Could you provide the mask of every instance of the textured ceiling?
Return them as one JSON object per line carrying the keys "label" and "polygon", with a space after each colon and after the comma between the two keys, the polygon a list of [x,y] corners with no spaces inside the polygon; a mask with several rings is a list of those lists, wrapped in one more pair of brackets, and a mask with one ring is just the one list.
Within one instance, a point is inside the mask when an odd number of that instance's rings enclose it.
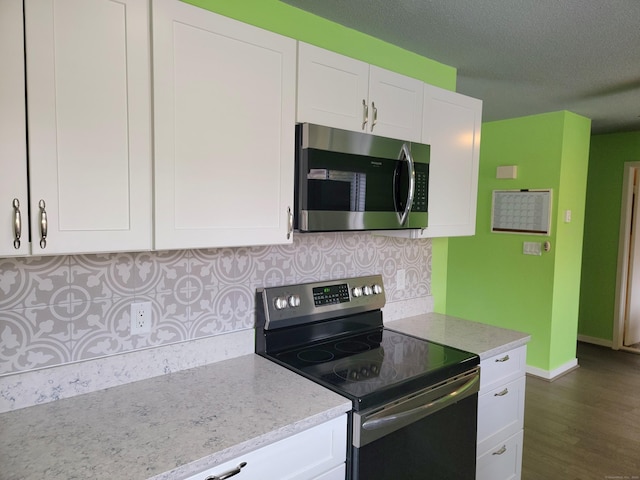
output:
{"label": "textured ceiling", "polygon": [[640,0],[282,0],[291,5],[456,68],[458,72],[457,91],[483,100],[483,122],[561,110],[568,110],[592,119],[592,132],[600,133],[640,130]]}

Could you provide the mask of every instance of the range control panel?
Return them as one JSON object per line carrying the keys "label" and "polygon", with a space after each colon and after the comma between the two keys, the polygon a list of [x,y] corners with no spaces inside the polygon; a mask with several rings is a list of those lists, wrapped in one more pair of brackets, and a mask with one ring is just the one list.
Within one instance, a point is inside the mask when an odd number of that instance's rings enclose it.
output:
{"label": "range control panel", "polygon": [[314,306],[320,306],[328,304],[333,304],[347,302],[350,300],[348,284],[344,283],[343,284],[331,285],[320,287],[315,287],[312,289],[314,302]]}
{"label": "range control panel", "polygon": [[380,309],[386,304],[381,274],[363,277],[358,277],[341,280],[309,283],[259,289],[260,306],[265,316],[265,328],[269,329],[312,322],[335,317],[372,310]]}

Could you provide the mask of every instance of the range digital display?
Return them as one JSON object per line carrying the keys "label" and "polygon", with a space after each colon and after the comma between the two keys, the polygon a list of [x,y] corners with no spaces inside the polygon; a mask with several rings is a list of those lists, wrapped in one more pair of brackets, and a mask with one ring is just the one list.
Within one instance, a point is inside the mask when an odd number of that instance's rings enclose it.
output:
{"label": "range digital display", "polygon": [[350,301],[348,284],[340,284],[317,287],[313,288],[313,293],[314,303],[316,307],[325,305],[342,303]]}

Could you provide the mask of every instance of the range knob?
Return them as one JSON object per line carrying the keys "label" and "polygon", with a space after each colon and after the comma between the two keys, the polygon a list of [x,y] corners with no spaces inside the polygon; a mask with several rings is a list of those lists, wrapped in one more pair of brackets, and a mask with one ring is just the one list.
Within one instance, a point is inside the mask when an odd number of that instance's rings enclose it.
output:
{"label": "range knob", "polygon": [[358,297],[362,296],[363,292],[362,287],[354,287],[352,290],[353,297]]}
{"label": "range knob", "polygon": [[368,296],[373,294],[373,290],[371,286],[367,285],[363,287],[363,292],[365,296]]}
{"label": "range knob", "polygon": [[288,304],[287,298],[285,297],[276,297],[274,301],[274,305],[276,309],[277,310],[281,310],[287,308]]}
{"label": "range knob", "polygon": [[381,294],[383,290],[381,286],[379,284],[375,284],[371,286],[374,294]]}
{"label": "range knob", "polygon": [[288,298],[288,305],[293,308],[298,307],[300,304],[300,299],[299,295],[290,295]]}

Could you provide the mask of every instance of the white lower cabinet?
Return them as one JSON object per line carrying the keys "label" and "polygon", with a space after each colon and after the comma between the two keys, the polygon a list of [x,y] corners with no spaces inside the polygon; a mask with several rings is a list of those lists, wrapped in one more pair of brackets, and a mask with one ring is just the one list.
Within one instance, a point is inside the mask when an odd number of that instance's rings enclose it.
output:
{"label": "white lower cabinet", "polygon": [[523,428],[524,422],[525,379],[526,346],[522,346],[510,351],[482,360],[481,365],[481,383],[478,401],[477,455],[477,480],[489,479],[494,480],[520,479],[521,473]]}
{"label": "white lower cabinet", "polygon": [[246,464],[234,478],[240,480],[264,480],[269,479],[288,480],[344,480],[345,476],[347,417],[344,415],[337,418],[246,454],[188,478],[187,480],[204,480],[211,476],[221,476],[246,461]]}
{"label": "white lower cabinet", "polygon": [[523,436],[523,431],[521,430],[513,435],[500,444],[497,448],[488,451],[481,455],[477,459],[477,480],[513,480],[521,478],[521,467]]}

